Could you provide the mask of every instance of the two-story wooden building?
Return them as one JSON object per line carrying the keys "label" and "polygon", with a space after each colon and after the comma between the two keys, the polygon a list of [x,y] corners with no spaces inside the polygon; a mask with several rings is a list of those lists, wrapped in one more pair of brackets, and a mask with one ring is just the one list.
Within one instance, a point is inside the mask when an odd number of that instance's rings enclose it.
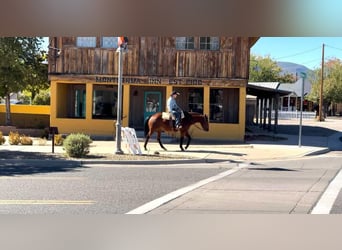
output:
{"label": "two-story wooden building", "polygon": [[[208,114],[210,125],[210,132],[203,132],[193,126],[191,133],[196,138],[208,138],[226,140],[243,140],[245,129],[246,88],[248,81],[250,48],[259,39],[254,37],[128,37],[128,50],[123,55],[123,81],[122,126],[129,126],[138,130],[143,128],[144,118],[152,113],[166,110],[166,101],[172,91],[176,90],[181,93],[177,100],[181,107],[185,110]],[[51,83],[51,108],[50,125],[58,127],[60,133],[82,132],[92,135],[112,135],[114,131],[113,121],[117,118],[118,65],[117,37],[50,37],[49,54],[49,79]]]}

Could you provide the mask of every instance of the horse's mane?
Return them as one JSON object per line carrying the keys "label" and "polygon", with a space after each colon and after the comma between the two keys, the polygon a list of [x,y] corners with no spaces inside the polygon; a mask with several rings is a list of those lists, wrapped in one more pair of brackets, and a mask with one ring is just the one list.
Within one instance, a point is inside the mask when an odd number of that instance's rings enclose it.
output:
{"label": "horse's mane", "polygon": [[197,112],[186,111],[182,111],[184,112],[184,117],[185,117],[184,119],[188,120],[192,120],[192,118],[198,116],[202,116],[202,114]]}

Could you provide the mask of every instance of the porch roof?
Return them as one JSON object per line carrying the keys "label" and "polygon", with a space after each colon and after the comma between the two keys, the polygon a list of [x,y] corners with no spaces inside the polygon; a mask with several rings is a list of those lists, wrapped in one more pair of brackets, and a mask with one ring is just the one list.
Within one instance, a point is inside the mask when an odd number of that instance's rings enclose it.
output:
{"label": "porch roof", "polygon": [[278,82],[249,82],[247,86],[247,94],[259,97],[273,97],[277,94],[280,96],[284,96],[288,95],[293,92],[292,91],[282,90],[278,89],[280,83]]}

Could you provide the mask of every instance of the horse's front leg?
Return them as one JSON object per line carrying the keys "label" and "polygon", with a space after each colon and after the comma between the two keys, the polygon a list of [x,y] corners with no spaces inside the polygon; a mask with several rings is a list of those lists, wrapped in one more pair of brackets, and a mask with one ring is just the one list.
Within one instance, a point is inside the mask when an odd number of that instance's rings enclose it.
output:
{"label": "horse's front leg", "polygon": [[184,151],[183,144],[184,138],[184,134],[182,133],[180,137],[180,144],[179,145],[182,151]]}
{"label": "horse's front leg", "polygon": [[189,133],[187,131],[185,135],[188,139],[187,142],[187,146],[186,144],[185,148],[186,150],[189,146],[192,138],[191,137]]}
{"label": "horse's front leg", "polygon": [[150,133],[148,133],[145,140],[144,147],[145,151],[147,151],[147,145],[150,137]]}
{"label": "horse's front leg", "polygon": [[161,141],[161,131],[158,131],[157,136],[157,140],[159,143],[160,147],[164,149],[166,152],[167,150],[163,145]]}

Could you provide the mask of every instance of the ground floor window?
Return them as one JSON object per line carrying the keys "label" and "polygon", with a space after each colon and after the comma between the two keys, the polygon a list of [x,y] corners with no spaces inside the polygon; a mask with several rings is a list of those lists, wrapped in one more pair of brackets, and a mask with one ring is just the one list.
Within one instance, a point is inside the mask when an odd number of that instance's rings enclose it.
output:
{"label": "ground floor window", "polygon": [[239,88],[210,88],[210,122],[217,123],[239,123]]}
{"label": "ground floor window", "polygon": [[57,115],[58,118],[85,118],[86,110],[86,88],[85,84],[58,84],[57,89],[57,108],[58,106]]}
{"label": "ground floor window", "polygon": [[92,118],[95,119],[116,119],[117,117],[117,86],[111,85],[94,85],[93,90],[93,97]]}
{"label": "ground floor window", "polygon": [[189,88],[188,91],[188,107],[189,111],[193,112],[197,112],[203,114],[203,88]]}
{"label": "ground floor window", "polygon": [[203,88],[194,88],[180,87],[179,87],[172,89],[180,93],[180,96],[177,97],[177,103],[182,109],[186,111],[202,113],[203,115]]}

